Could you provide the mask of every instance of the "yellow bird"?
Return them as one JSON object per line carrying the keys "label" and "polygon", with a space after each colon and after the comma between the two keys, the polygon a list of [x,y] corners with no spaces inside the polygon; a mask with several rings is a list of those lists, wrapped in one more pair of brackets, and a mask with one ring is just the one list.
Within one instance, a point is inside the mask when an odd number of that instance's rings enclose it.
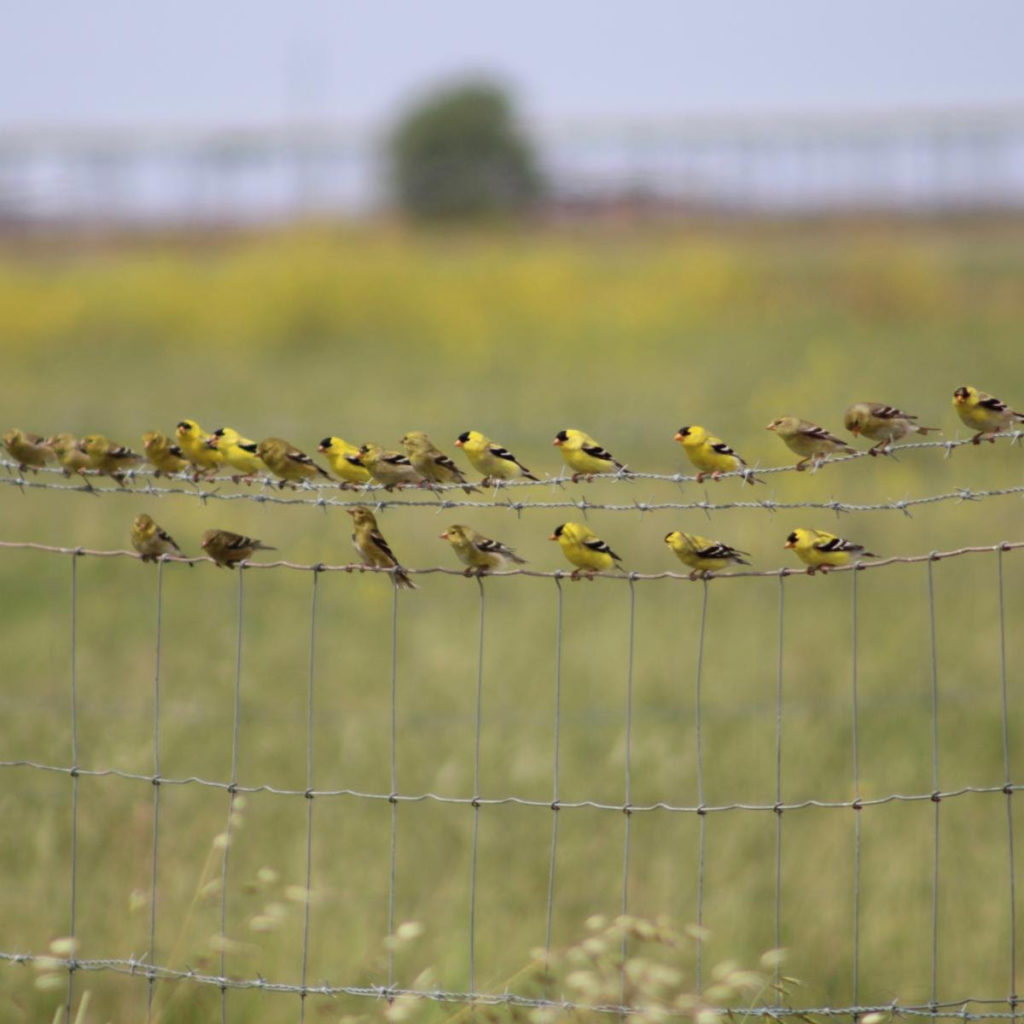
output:
{"label": "yellow bird", "polygon": [[144,451],[147,459],[155,468],[154,476],[158,477],[162,474],[172,475],[183,472],[188,468],[189,464],[180,446],[171,443],[163,433],[158,431],[147,431],[142,435]]}
{"label": "yellow bird", "polygon": [[318,451],[323,453],[335,475],[341,479],[343,489],[350,485],[364,485],[370,482],[372,478],[368,470],[359,461],[359,448],[339,437],[327,436],[318,445]]}
{"label": "yellow bird", "polygon": [[892,406],[879,403],[859,402],[848,406],[844,416],[844,424],[847,430],[856,436],[862,435],[876,442],[868,451],[869,455],[887,454],[894,442],[914,433],[926,435],[930,432],[938,432],[940,428],[919,426],[916,422],[917,417]]}
{"label": "yellow bird", "polygon": [[141,554],[143,562],[149,561],[156,562],[164,555],[175,555],[181,558],[188,558],[170,535],[157,524],[148,514],[143,513],[136,516],[131,523],[130,536],[132,546]]}
{"label": "yellow bird", "polygon": [[440,539],[448,541],[457,557],[466,565],[465,575],[482,575],[492,570],[502,568],[509,563],[526,564],[526,560],[517,555],[515,551],[502,543],[485,537],[471,527],[455,523],[440,535]]}
{"label": "yellow bird", "polygon": [[479,432],[470,430],[461,434],[455,442],[456,446],[462,448],[471,464],[483,475],[482,483],[487,486],[495,480],[507,480],[523,478],[535,481],[539,479],[519,462],[509,450],[497,444]]}
{"label": "yellow bird", "polygon": [[279,479],[279,488],[283,488],[286,482],[297,484],[320,475],[329,480],[329,474],[307,455],[283,439],[269,436],[257,445],[256,453],[266,465]]}
{"label": "yellow bird", "polygon": [[791,416],[783,416],[769,423],[766,429],[773,431],[793,452],[804,457],[797,462],[796,470],[803,470],[808,462],[812,462],[816,469],[828,455],[838,452],[857,454],[857,450],[823,428],[811,422]]}
{"label": "yellow bird", "polygon": [[559,447],[566,464],[573,470],[572,479],[574,483],[582,476],[589,478],[596,474],[618,473],[628,473],[628,467],[619,461],[585,432],[577,429],[569,428],[558,431],[552,443]]}
{"label": "yellow bird", "polygon": [[255,551],[262,550],[273,551],[277,549],[258,540],[225,530],[209,529],[202,535],[201,546],[210,558],[219,566],[224,566],[232,569],[240,562],[248,560]]}
{"label": "yellow bird", "polygon": [[666,535],[664,541],[684,564],[691,567],[689,579],[695,579],[700,575],[726,568],[730,563],[745,565],[751,564],[741,556],[749,554],[721,542],[708,539],[698,535],[687,534],[681,531],[673,531]]}
{"label": "yellow bird", "polygon": [[34,434],[25,432],[17,428],[12,428],[3,434],[2,439],[4,446],[18,466],[20,472],[24,472],[26,468],[38,469],[44,467],[53,454],[52,450],[47,446],[44,438]]}
{"label": "yellow bird", "polygon": [[81,477],[86,487],[92,490],[92,485],[85,473],[92,465],[90,458],[78,446],[78,439],[68,432],[61,432],[47,439],[46,444],[54,453],[62,469],[63,474],[69,478],[73,473]]}
{"label": "yellow bird", "polygon": [[375,517],[370,509],[364,506],[357,506],[346,510],[353,518],[354,530],[352,536],[353,544],[367,565],[380,568],[393,569],[392,575],[395,586],[416,589],[415,584],[398,562],[393,552],[378,527]]}
{"label": "yellow bird", "polygon": [[207,440],[207,445],[221,453],[226,464],[238,472],[230,477],[235,484],[244,480],[248,486],[256,476],[267,472],[267,466],[257,453],[258,446],[256,442],[239,434],[239,432],[229,427],[222,427],[213,432]]}
{"label": "yellow bird", "polygon": [[578,580],[580,571],[585,571],[590,579],[596,572],[610,570],[621,558],[611,549],[607,543],[599,538],[584,524],[567,522],[556,527],[549,540],[558,541],[565,558],[577,567],[571,574],[571,579]]}
{"label": "yellow bird", "polygon": [[696,482],[701,483],[706,475],[710,474],[713,480],[718,481],[723,473],[732,472],[741,472],[748,483],[761,482],[747,469],[747,464],[738,453],[723,441],[707,432],[703,427],[696,425],[690,425],[679,428],[673,439],[682,444],[685,453],[697,470]]}
{"label": "yellow bird", "polygon": [[808,567],[808,575],[813,575],[818,568],[825,574],[829,567],[849,565],[852,556],[879,557],[859,544],[839,537],[828,532],[814,529],[797,528],[789,534],[784,546],[792,550]]}
{"label": "yellow bird", "polygon": [[210,447],[208,442],[210,436],[195,420],[185,419],[177,424],[175,433],[184,456],[193,465],[193,481],[197,481],[200,476],[209,476],[215,473],[225,460],[223,454],[215,448]]}
{"label": "yellow bird", "polygon": [[389,491],[398,486],[419,486],[424,483],[424,479],[413,466],[408,457],[400,452],[387,450],[372,442],[367,442],[359,448],[358,463],[367,469],[374,481],[382,485]]}
{"label": "yellow bird", "polygon": [[972,386],[963,386],[956,389],[953,395],[953,404],[960,418],[968,427],[978,432],[971,439],[974,444],[980,444],[981,440],[995,441],[994,434],[1008,432],[1016,422],[1024,422],[1024,413],[1014,411],[1004,402],[987,393],[979,391]]}
{"label": "yellow bird", "polygon": [[91,467],[100,473],[111,476],[121,488],[125,486],[123,474],[142,460],[138,454],[124,446],[115,444],[102,435],[92,434],[79,439],[78,448],[89,458]]}
{"label": "yellow bird", "polygon": [[461,485],[466,493],[478,492],[479,488],[468,484],[465,476],[449,456],[436,447],[427,434],[421,431],[409,431],[402,437],[401,441],[411,465],[426,480],[431,483]]}

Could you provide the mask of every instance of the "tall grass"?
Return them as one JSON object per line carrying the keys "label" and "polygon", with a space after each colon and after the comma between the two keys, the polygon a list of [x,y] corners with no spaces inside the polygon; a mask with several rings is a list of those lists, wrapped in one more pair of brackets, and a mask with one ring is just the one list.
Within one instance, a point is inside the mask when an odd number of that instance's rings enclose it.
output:
{"label": "tall grass", "polygon": [[[185,416],[259,436],[279,433],[309,451],[327,432],[393,445],[408,428],[426,429],[445,446],[471,426],[493,434],[537,471],[557,471],[552,435],[566,425],[586,428],[638,471],[685,468],[671,436],[683,422],[703,423],[762,465],[792,458],[763,425],[789,411],[839,430],[844,405],[860,398],[898,403],[954,436],[951,391],[969,382],[1021,403],[1021,226],[895,227],[882,225],[677,232],[412,236],[396,231],[299,231],[209,244],[40,249],[0,258],[0,346],[5,368],[4,429],[101,431],[128,444]],[[851,1003],[854,817],[861,820],[860,1002],[930,999],[933,911],[937,910],[939,998],[1004,997],[1010,985],[1006,798],[999,794],[952,797],[938,805],[940,889],[933,907],[936,804],[899,801],[856,811],[811,806],[782,815],[781,938],[808,1005]],[[851,575],[784,580],[781,761],[777,761],[778,579],[711,582],[702,678],[703,791],[706,804],[774,804],[777,767],[785,802],[850,800],[853,790]],[[934,723],[927,565],[858,576],[859,790],[864,797],[931,793],[936,757],[941,790],[1004,782],[995,554],[933,565],[939,703]],[[556,635],[559,589],[550,580],[486,580],[479,794],[552,800],[556,653],[560,653],[559,799],[624,803],[630,584],[561,584],[563,636]],[[115,776],[80,778],[76,929],[81,957],[143,955],[174,968],[217,966],[220,896],[203,868],[228,816],[228,794],[195,784],[162,786],[157,935],[148,951],[153,786]],[[433,576],[400,600],[396,666],[398,792],[473,797],[480,590],[473,580]],[[391,590],[381,576],[320,576],[315,630],[314,779],[316,789],[391,792]],[[152,772],[156,571],[133,561],[77,561],[77,744],[83,767]],[[164,776],[229,781],[232,760],[238,576],[206,566],[164,568],[160,733]],[[734,509],[716,513],[588,514],[589,523],[639,572],[674,567],[661,537],[686,526],[751,551],[758,568],[789,564],[781,543],[793,525],[823,525],[889,555],[1021,539],[1019,498],[844,516]],[[261,536],[293,561],[349,561],[349,518],[337,510],[26,490],[0,488],[0,539],[122,548],[131,516],[148,510],[193,554],[201,531],[212,524]],[[696,805],[695,671],[703,585],[665,581],[635,584],[630,752],[632,802]],[[305,789],[311,577],[269,570],[245,574],[238,777],[242,785]],[[384,984],[392,818],[388,801],[341,796],[314,799],[309,979],[334,984]],[[70,562],[61,556],[0,552],[0,601],[5,759],[69,766]],[[261,792],[249,795],[232,844],[227,899],[230,973],[297,983],[302,967],[302,922],[307,800]],[[395,962],[398,985],[431,966],[442,988],[465,989],[474,808],[429,799],[397,805],[395,917],[423,921],[426,934]],[[475,987],[498,992],[545,936],[553,811],[490,803],[478,810]],[[2,769],[2,950],[42,952],[68,930],[70,780],[35,768]],[[717,952],[750,962],[774,943],[776,814],[733,809],[707,814],[703,914]],[[819,474],[777,475],[753,497],[864,502],[1021,482],[1021,450],[1004,445],[826,467]],[[587,806],[559,810],[552,940],[569,942],[587,916],[621,909],[626,815]],[[628,909],[690,922],[697,914],[698,815],[653,809],[629,815]],[[513,545],[539,569],[562,564],[547,535],[568,513],[537,510],[440,513],[394,508],[380,522],[400,557],[412,567],[451,562],[440,530],[460,518]],[[146,981],[98,973],[85,979],[99,1019],[145,1019]],[[7,1020],[50,1017],[58,997],[13,970],[0,982]],[[158,984],[165,1019],[204,1019],[219,1002],[219,992]],[[231,1020],[295,1019],[294,997],[228,993]],[[580,484],[592,500],[673,500],[673,484]],[[1015,704],[1024,640],[1009,629],[1010,752],[1024,740]],[[1024,611],[1020,555],[1005,555],[1005,617],[1012,627]],[[731,480],[705,488],[715,498],[749,498],[753,489]],[[327,1016],[362,1006],[344,1000],[324,1005]]]}

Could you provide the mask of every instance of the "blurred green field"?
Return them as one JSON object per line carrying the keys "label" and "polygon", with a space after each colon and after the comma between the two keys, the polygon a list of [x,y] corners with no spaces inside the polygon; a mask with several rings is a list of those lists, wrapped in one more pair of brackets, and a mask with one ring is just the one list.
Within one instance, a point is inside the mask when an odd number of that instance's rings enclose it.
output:
{"label": "blurred green field", "polygon": [[[395,229],[303,230],[231,239],[38,245],[0,251],[0,346],[4,368],[3,429],[98,431],[129,444],[186,416],[258,437],[278,433],[311,452],[326,433],[394,445],[406,429],[426,429],[446,449],[463,429],[483,429],[541,474],[559,471],[552,435],[568,425],[588,430],[637,471],[690,472],[671,436],[682,423],[703,423],[762,466],[793,460],[763,424],[789,411],[838,430],[849,401],[889,401],[960,437],[951,391],[968,382],[1023,405],[1024,224],[1013,223],[776,225],[613,232],[410,235]],[[486,580],[479,794],[543,802],[553,799],[555,656],[560,651],[559,800],[612,805],[559,811],[552,941],[573,941],[588,914],[617,912],[622,896],[631,595],[635,600],[629,746],[632,803],[696,805],[695,677],[703,585],[678,580],[578,583],[520,577]],[[313,889],[307,972],[310,984],[384,985],[391,841],[392,593],[386,578],[328,573],[316,578],[313,786],[377,796],[326,795],[313,800]],[[930,1000],[935,822],[939,824],[938,1000],[1007,997],[1011,984],[1007,805],[1002,793],[892,802],[861,810],[859,970],[861,1004]],[[197,890],[218,878],[228,793],[196,782],[161,786],[156,947],[149,951],[153,787],[146,779],[85,775],[79,780],[76,924],[82,958],[145,957],[174,970],[219,970],[220,893]],[[399,599],[396,673],[398,793],[472,798],[481,588],[473,580],[433,574]],[[81,767],[152,775],[157,570],[131,559],[76,560],[78,760]],[[707,805],[774,803],[780,582],[769,578],[711,582],[702,681],[703,790]],[[934,788],[928,567],[922,563],[858,575],[860,794],[929,794]],[[710,514],[590,511],[590,524],[640,573],[678,568],[661,539],[672,528],[694,529],[751,552],[758,569],[796,564],[781,544],[793,526],[823,526],[891,556],[1024,539],[1020,496],[843,516],[731,509]],[[782,790],[784,802],[850,800],[853,793],[851,574],[784,580]],[[230,782],[239,577],[206,565],[163,570],[160,741],[163,777]],[[68,493],[0,487],[0,540],[122,549],[132,515],[147,510],[193,554],[203,529],[215,525],[261,537],[292,562],[350,562],[349,519],[341,510],[127,494]],[[996,554],[934,564],[939,788],[1000,787],[1004,769]],[[278,570],[245,572],[238,782],[301,792],[306,786],[311,574]],[[70,766],[70,559],[66,556],[0,549],[4,760]],[[262,791],[245,797],[231,849],[227,905],[228,974],[296,985],[301,978],[305,870],[308,801]],[[847,808],[805,807],[782,815],[781,937],[803,1006],[852,1005],[854,813]],[[1023,483],[1024,452],[1005,443],[954,452],[924,451],[771,477],[768,486],[604,482],[515,493],[539,502],[577,494],[608,502],[765,498],[869,503]],[[397,804],[395,919],[422,921],[426,934],[395,960],[395,983],[406,986],[429,966],[440,989],[467,989],[473,807],[427,799]],[[477,991],[516,991],[515,973],[545,938],[553,814],[546,806],[486,805],[479,810],[474,979]],[[40,954],[69,928],[71,784],[67,774],[4,766],[0,951]],[[703,920],[712,933],[704,965],[729,956],[749,963],[774,943],[776,815],[736,809],[707,814]],[[632,913],[696,920],[699,816],[655,809],[630,816],[628,903]],[[395,507],[380,522],[402,561],[413,567],[454,564],[440,530],[462,520],[513,545],[539,570],[564,566],[548,535],[569,513],[542,509],[460,512]],[[1024,555],[1003,555],[1011,767],[1024,741],[1020,712]],[[147,981],[105,972],[75,975],[98,1020],[145,1020]],[[10,965],[0,978],[0,1016],[11,1021],[50,1019],[63,994],[35,988],[32,969]],[[220,1008],[215,986],[159,983],[153,1020],[206,1020]],[[228,992],[229,1021],[296,1020],[297,996]],[[376,1011],[362,999],[313,999],[317,1019]]]}

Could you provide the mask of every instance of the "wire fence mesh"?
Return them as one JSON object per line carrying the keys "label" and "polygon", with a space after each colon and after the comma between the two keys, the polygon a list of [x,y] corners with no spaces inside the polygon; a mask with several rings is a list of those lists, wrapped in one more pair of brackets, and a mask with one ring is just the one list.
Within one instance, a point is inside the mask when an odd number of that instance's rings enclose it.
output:
{"label": "wire fence mesh", "polygon": [[[378,709],[386,704],[387,742],[374,757],[385,763],[388,788],[323,785],[321,772],[323,690],[336,682],[333,675],[325,681],[321,649],[326,631],[338,625],[325,608],[324,580],[357,571],[387,575],[389,571],[348,563],[246,562],[234,580],[233,609],[220,605],[217,630],[233,632],[233,655],[211,670],[211,681],[230,677],[231,701],[228,769],[219,775],[170,772],[163,754],[168,708],[164,702],[169,617],[181,619],[167,594],[174,562],[206,559],[161,558],[155,570],[151,641],[152,720],[148,772],[93,761],[82,753],[79,665],[94,658],[93,616],[83,632],[81,617],[91,601],[109,600],[95,580],[83,596],[80,568],[83,562],[138,559],[136,552],[0,540],[0,553],[68,559],[70,589],[66,614],[56,590],[47,596],[54,636],[67,614],[67,759],[14,757],[0,760],[8,805],[18,809],[23,773],[56,777],[69,788],[68,876],[64,926],[50,919],[49,929],[71,943],[48,951],[0,950],[0,961],[34,967],[40,977],[60,977],[66,982],[64,1004],[69,1021],[86,975],[138,979],[145,991],[145,1020],[167,1019],[168,1005],[182,984],[216,992],[221,1020],[235,1019],[235,997],[245,990],[296,998],[281,1019],[306,1019],[310,997],[394,1000],[407,995],[434,1003],[622,1014],[638,1010],[623,1000],[605,1004],[552,992],[539,997],[497,981],[478,962],[483,933],[502,929],[492,902],[481,899],[482,860],[493,856],[493,839],[484,845],[485,815],[495,808],[520,808],[543,818],[548,832],[546,866],[528,883],[537,895],[530,912],[537,913],[547,955],[558,945],[567,872],[588,871],[578,857],[579,843],[565,835],[565,811],[621,816],[615,879],[603,903],[624,916],[659,901],[656,881],[644,877],[636,823],[665,815],[693,822],[696,842],[692,877],[677,883],[690,890],[684,905],[703,934],[709,915],[708,899],[720,884],[710,834],[719,822],[740,814],[771,818],[773,840],[758,856],[768,862],[761,899],[740,911],[768,919],[769,942],[776,947],[801,944],[800,930],[818,911],[802,906],[789,861],[804,864],[802,828],[790,825],[795,811],[854,812],[842,857],[834,848],[817,868],[840,879],[835,885],[848,903],[849,933],[831,935],[848,977],[834,988],[849,994],[828,1004],[802,1005],[769,998],[756,1006],[731,1006],[724,1009],[771,1018],[860,1017],[872,1012],[947,1020],[1017,1019],[1016,865],[1011,751],[1020,736],[1013,712],[1007,636],[1009,590],[1020,593],[1020,538],[899,555],[834,568],[846,588],[849,646],[845,728],[850,731],[847,797],[805,795],[802,783],[792,796],[793,766],[787,758],[803,718],[789,691],[805,669],[798,626],[807,612],[788,579],[805,571],[788,567],[713,573],[693,585],[684,572],[598,573],[601,586],[624,587],[628,604],[615,615],[625,623],[621,646],[600,668],[619,702],[615,722],[621,800],[574,796],[588,759],[573,765],[573,788],[565,785],[567,730],[573,762],[581,758],[577,730],[586,728],[573,695],[568,718],[565,673],[580,649],[578,620],[567,622],[568,572],[517,568],[478,577],[464,586],[475,587],[468,750],[451,755],[463,759],[468,790],[457,792],[410,787],[402,771],[409,726],[402,705],[412,675],[426,688],[443,663],[423,667],[402,648],[404,630],[417,634],[415,599],[394,588],[376,623],[387,627],[374,640],[385,654],[386,685],[374,694]],[[313,921],[318,888],[325,886],[321,838],[326,805],[386,805],[383,887],[377,894],[388,937],[396,935],[406,902],[403,842],[415,833],[404,816],[411,807],[470,809],[470,824],[451,843],[465,843],[464,986],[410,984],[394,944],[387,945],[384,961],[371,969],[362,958],[333,963],[333,976],[325,979],[315,973],[325,960]],[[708,632],[712,597],[726,578],[773,589],[758,591],[758,618],[774,621],[774,638],[758,654],[774,681],[771,705],[754,709],[759,728],[774,736],[768,766],[769,799],[713,799],[708,789],[709,734],[714,748],[722,723],[707,721]],[[923,612],[927,651],[916,654],[917,670],[928,677],[929,784],[907,791],[864,783],[862,717],[866,675],[881,671],[869,652],[879,625],[873,613],[877,592],[865,597],[863,580],[912,572]],[[984,644],[996,652],[1000,777],[970,781],[948,776],[940,649],[945,628],[935,581],[936,565],[987,561],[986,587],[996,613],[988,622]],[[865,902],[879,868],[877,852],[866,858],[863,813],[885,807],[931,806],[924,935],[918,930],[906,940],[928,947],[924,997],[909,1001],[877,1001],[876,988],[864,979],[863,949],[868,917],[878,910]],[[245,883],[232,854],[244,830],[247,798],[264,794],[302,803],[300,921],[296,978],[247,974],[238,966],[246,960],[234,938],[238,925],[232,907]],[[681,623],[693,661],[686,670],[672,664],[671,673],[687,679],[692,739],[694,800],[649,799],[650,786],[636,787],[637,687],[651,663],[638,664],[647,637],[638,592],[660,580],[699,587],[697,609],[690,608]],[[502,589],[522,577],[553,620],[554,651],[531,650],[529,671],[552,678],[546,719],[551,744],[543,771],[550,797],[518,793],[512,770],[498,787],[490,776],[484,779],[493,686],[515,683],[491,655],[496,635],[509,626],[502,616]],[[101,780],[117,780],[131,788],[126,801],[150,804],[146,952],[129,956],[85,955],[79,907],[82,886],[102,867],[91,855],[83,874],[82,829],[92,834],[110,824],[87,817],[84,795]],[[947,855],[949,807],[1003,797],[1005,819],[998,881],[1003,933],[993,943],[986,960],[999,963],[1005,989],[950,994],[942,979],[950,934],[963,926],[950,921],[944,886],[960,887],[966,869]],[[212,889],[219,917],[213,969],[194,968],[183,961],[169,936],[179,924],[162,894],[176,865],[163,801],[174,789],[226,794],[222,827],[213,842]],[[303,633],[308,649],[298,658],[304,685],[300,786],[285,786],[258,778],[260,761],[242,753],[255,727],[247,706],[253,678],[249,649],[252,631]],[[420,509],[507,508],[516,513],[537,509],[651,513],[663,510],[822,509],[837,513],[886,509],[909,515],[912,508],[941,502],[981,501],[1024,494],[1024,486],[958,490],[877,504],[838,501],[594,502],[505,500],[503,486],[488,501],[367,491],[376,506]],[[116,494],[347,507],[361,502],[332,496],[327,488],[303,488],[287,496],[267,484],[267,490],[218,491],[223,481],[198,485],[182,480],[159,486],[146,474],[135,474],[131,487],[92,485],[88,488],[98,499]],[[277,599],[271,618],[250,610],[247,600],[254,569],[258,577],[300,572],[308,579],[307,614],[298,612],[294,590]],[[23,488],[82,491],[82,485],[23,476],[10,465],[2,482]],[[691,964],[696,992],[708,986],[705,942],[697,940]],[[602,482],[618,487],[638,478],[676,485],[693,480],[678,475],[630,474]],[[445,566],[406,568],[416,576],[461,577],[463,570]],[[173,602],[187,602],[200,577],[174,583]],[[499,844],[504,859],[517,855],[513,831]],[[903,446],[943,450],[948,455],[961,441]],[[529,487],[565,486],[564,480],[520,484]],[[587,844],[612,841],[598,828]],[[14,685],[31,689],[34,681],[26,673]],[[608,622],[589,622],[586,628],[607,631]],[[793,470],[792,466],[756,470],[758,474]],[[357,866],[341,862],[335,866],[343,875]],[[430,876],[417,879],[429,891]]]}

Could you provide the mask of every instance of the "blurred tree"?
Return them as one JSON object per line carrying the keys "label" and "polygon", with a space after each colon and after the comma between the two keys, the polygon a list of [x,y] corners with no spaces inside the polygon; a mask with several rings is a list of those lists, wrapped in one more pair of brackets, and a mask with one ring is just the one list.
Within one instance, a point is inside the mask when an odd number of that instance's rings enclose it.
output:
{"label": "blurred tree", "polygon": [[390,160],[397,201],[401,208],[417,219],[444,220],[469,220],[520,213],[538,198],[543,188],[532,145],[516,123],[512,101],[500,86],[485,80],[475,80],[444,87],[425,97],[401,118],[390,140]]}

